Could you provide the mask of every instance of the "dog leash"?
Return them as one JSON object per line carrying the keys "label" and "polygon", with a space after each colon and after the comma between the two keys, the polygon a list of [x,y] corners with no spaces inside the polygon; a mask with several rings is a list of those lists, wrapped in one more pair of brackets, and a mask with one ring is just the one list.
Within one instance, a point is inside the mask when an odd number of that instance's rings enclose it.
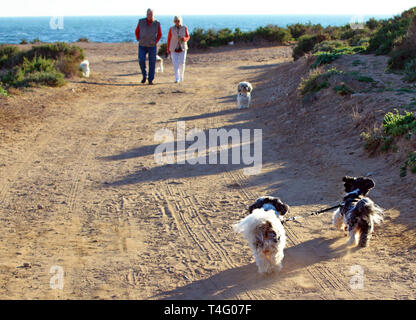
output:
{"label": "dog leash", "polygon": [[317,211],[316,211],[309,213],[309,216],[316,216],[326,212],[330,211],[334,209],[336,209],[342,206],[344,204],[338,204],[338,205],[328,208]]}
{"label": "dog leash", "polygon": [[289,218],[282,220],[282,224],[284,224],[287,222],[295,222],[300,223],[298,220],[298,219],[303,218],[305,218],[309,216],[317,216],[321,214],[338,208],[342,206],[344,204],[339,204],[328,208],[327,208],[317,211],[312,212],[304,216],[297,216]]}

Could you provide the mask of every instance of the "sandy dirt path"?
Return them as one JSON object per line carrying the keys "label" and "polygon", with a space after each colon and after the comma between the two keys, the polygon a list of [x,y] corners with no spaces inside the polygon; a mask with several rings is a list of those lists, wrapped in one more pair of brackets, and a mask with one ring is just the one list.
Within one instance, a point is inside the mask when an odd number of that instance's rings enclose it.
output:
{"label": "sandy dirt path", "polygon": [[[378,172],[378,181],[387,181],[391,175],[383,172],[383,165],[366,158],[361,150],[341,157],[348,150],[358,146],[343,135],[336,145],[320,132],[330,128],[316,127],[316,136],[312,137],[303,129],[311,126],[312,118],[320,115],[308,116],[293,108],[288,88],[298,84],[287,73],[284,80],[279,70],[291,58],[291,49],[287,47],[252,48],[232,50],[218,49],[209,52],[189,55],[185,83],[178,85],[173,83],[172,66],[167,61],[165,73],[157,75],[155,86],[139,85],[136,45],[84,44],[92,69],[92,77],[87,81],[74,80],[62,89],[37,89],[31,94],[51,110],[41,120],[28,123],[11,137],[1,142],[0,211],[1,226],[0,251],[0,298],[34,299],[322,299],[415,298],[414,228],[398,218],[402,210],[414,203],[408,198],[397,208],[393,206],[399,195],[383,200],[389,185],[374,192],[374,197],[384,201],[383,205],[391,208],[387,226],[378,229],[371,248],[357,250],[345,247],[346,238],[330,225],[330,213],[287,225],[288,241],[283,271],[272,276],[258,275],[249,249],[243,239],[233,233],[231,225],[244,216],[246,207],[259,196],[266,194],[279,196],[292,207],[291,215],[303,214],[336,203],[342,195],[340,179],[346,174],[362,174]],[[187,129],[263,129],[263,169],[260,175],[250,177],[243,174],[244,165],[158,165],[154,159],[154,133],[161,128],[176,129],[177,121],[185,121]],[[240,80],[251,80],[255,87],[253,109],[236,111],[235,91]],[[64,290],[52,290],[50,284],[52,265],[64,269]],[[350,286],[351,267],[357,265],[364,270],[364,287],[356,290]],[[25,94],[12,103],[24,101]]]}

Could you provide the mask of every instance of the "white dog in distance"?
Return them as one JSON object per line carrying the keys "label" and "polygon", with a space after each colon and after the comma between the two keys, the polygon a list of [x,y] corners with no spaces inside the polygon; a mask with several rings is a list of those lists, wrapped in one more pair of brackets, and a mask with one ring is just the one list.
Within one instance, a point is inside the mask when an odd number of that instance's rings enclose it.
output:
{"label": "white dog in distance", "polygon": [[238,88],[237,100],[239,109],[249,108],[251,101],[251,93],[253,89],[252,85],[248,82],[244,81],[246,82],[243,82],[239,83]]}
{"label": "white dog in distance", "polygon": [[81,68],[83,73],[83,77],[89,78],[88,77],[90,76],[90,72],[89,61],[87,60],[85,60],[81,62],[80,67]]}

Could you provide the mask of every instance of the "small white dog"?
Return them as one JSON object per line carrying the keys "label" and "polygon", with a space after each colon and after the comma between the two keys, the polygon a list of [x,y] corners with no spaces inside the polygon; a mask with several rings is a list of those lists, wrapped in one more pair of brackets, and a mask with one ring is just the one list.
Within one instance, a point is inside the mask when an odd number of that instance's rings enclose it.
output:
{"label": "small white dog", "polygon": [[164,63],[163,58],[161,58],[158,54],[156,57],[156,65],[158,64],[160,65],[156,66],[156,72],[160,72],[163,73],[164,71]]}
{"label": "small white dog", "polygon": [[89,61],[87,60],[85,60],[80,63],[80,68],[82,69],[83,75],[84,77],[88,78],[90,76],[90,72]]}
{"label": "small white dog", "polygon": [[252,85],[248,82],[244,81],[246,82],[243,82],[239,83],[238,88],[238,92],[237,96],[238,106],[239,109],[249,108],[251,101],[251,93],[253,89]]}
{"label": "small white dog", "polygon": [[243,234],[252,250],[259,273],[271,273],[274,271],[280,271],[282,267],[282,261],[284,257],[284,250],[286,243],[286,234],[283,226],[281,217],[289,211],[289,206],[283,203],[279,198],[267,197],[260,197],[254,204],[249,207],[249,215],[238,223],[234,225],[234,231]]}
{"label": "small white dog", "polygon": [[[155,70],[157,74],[159,72],[163,73],[164,71],[164,62],[163,58],[161,58],[158,54],[156,57],[156,66]],[[149,59],[148,55],[146,58],[147,62]]]}

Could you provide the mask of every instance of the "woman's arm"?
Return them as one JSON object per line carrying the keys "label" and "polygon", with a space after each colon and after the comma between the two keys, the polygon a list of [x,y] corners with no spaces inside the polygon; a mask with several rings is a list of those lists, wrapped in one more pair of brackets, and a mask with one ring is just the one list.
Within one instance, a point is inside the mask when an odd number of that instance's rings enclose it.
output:
{"label": "woman's arm", "polygon": [[171,29],[169,29],[167,44],[167,53],[170,54],[170,48],[169,50],[171,41],[172,36]]}
{"label": "woman's arm", "polygon": [[188,32],[188,28],[186,26],[185,29],[185,37],[183,37],[181,38],[182,42],[186,42],[190,40],[190,37]]}

